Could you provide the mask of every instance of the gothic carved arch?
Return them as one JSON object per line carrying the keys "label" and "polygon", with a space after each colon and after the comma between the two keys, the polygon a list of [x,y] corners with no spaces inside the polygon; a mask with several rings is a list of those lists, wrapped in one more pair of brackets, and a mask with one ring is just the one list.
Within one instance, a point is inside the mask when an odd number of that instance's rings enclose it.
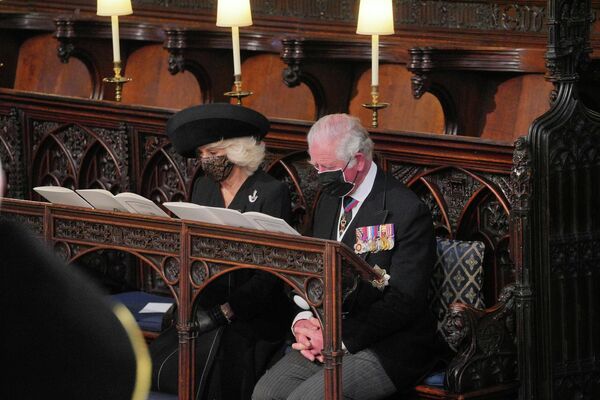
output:
{"label": "gothic carved arch", "polygon": [[170,144],[165,141],[155,147],[151,153],[147,154],[147,158],[142,164],[140,178],[140,194],[158,203],[173,201],[188,201],[191,196],[191,189],[196,168],[193,162],[180,156],[175,152]]}
{"label": "gothic carved arch", "polygon": [[92,129],[76,124],[36,123],[34,125],[34,150],[31,174],[32,180],[32,186],[47,185],[59,185],[73,189],[93,187],[100,187],[115,191],[128,190],[127,140],[124,126],[114,130],[100,128]]}
{"label": "gothic carved arch", "polygon": [[[81,246],[76,244],[60,241],[55,243],[55,250],[60,250],[56,253],[63,258],[67,262],[89,270],[102,273],[114,279],[133,279],[138,282],[141,279],[130,270],[138,267],[147,268],[154,272],[154,276],[161,280],[164,285],[157,285],[167,288],[173,298],[179,304],[179,273],[180,267],[177,262],[177,273],[175,277],[171,276],[168,270],[169,261],[174,257],[166,256],[147,256],[140,252],[129,249],[118,249],[106,246]],[[149,286],[157,286],[155,283]]]}
{"label": "gothic carved arch", "polygon": [[300,233],[308,233],[312,222],[312,217],[319,193],[316,170],[308,162],[309,157],[306,151],[299,151],[281,156],[275,156],[273,159],[269,160],[265,170],[279,180],[285,182],[288,186],[290,190],[292,201],[292,224]]}
{"label": "gothic carved arch", "polygon": [[450,167],[439,167],[417,173],[409,181],[407,185],[427,204],[432,213],[437,236],[445,236],[453,239],[482,241],[485,245],[484,272],[484,296],[487,304],[493,304],[500,291],[506,284],[514,282],[515,278],[514,264],[509,256],[509,219],[510,205],[504,194],[494,183],[482,176],[462,168]]}

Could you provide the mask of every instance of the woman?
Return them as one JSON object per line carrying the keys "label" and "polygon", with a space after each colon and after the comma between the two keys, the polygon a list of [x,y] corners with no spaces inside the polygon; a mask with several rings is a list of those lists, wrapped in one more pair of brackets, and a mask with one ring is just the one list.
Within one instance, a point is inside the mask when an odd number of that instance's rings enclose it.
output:
{"label": "woman", "polygon": [[[246,269],[227,274],[210,283],[196,299],[194,328],[199,334],[196,344],[196,398],[213,399],[249,399],[254,385],[281,344],[289,326],[290,318],[289,303],[284,295],[282,282],[267,272]],[[226,104],[208,104],[185,109],[172,116],[167,125],[167,133],[178,153],[186,157],[199,157],[204,174],[193,183],[192,202],[203,205],[236,209],[242,212],[255,211],[290,220],[290,195],[286,185],[270,176],[260,169],[265,153],[265,145],[260,141],[268,131],[269,121],[258,112],[241,106]],[[150,345],[153,358],[153,389],[175,393],[177,389],[178,345],[176,330],[173,325]]]}

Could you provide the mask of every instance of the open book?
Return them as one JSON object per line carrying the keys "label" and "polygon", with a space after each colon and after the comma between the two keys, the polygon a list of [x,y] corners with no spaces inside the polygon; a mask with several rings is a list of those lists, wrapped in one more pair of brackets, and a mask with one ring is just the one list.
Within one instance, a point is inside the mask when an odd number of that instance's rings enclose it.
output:
{"label": "open book", "polygon": [[162,204],[179,217],[184,219],[215,224],[246,228],[266,231],[283,233],[295,235],[300,234],[283,219],[258,212],[248,212],[242,213],[233,209],[215,207],[203,206],[192,203],[182,202],[167,202]]}
{"label": "open book", "polygon": [[105,210],[131,212],[131,213],[166,217],[170,216],[165,212],[156,204],[152,201],[144,197],[134,193],[128,192],[121,193],[114,195],[109,191],[102,189],[79,189],[75,191],[95,208]]}
{"label": "open book", "polygon": [[81,189],[74,191],[67,188],[55,186],[42,186],[33,188],[35,191],[52,203],[114,211],[130,212],[131,213],[169,217],[160,207],[150,200],[142,196],[129,192],[122,193],[115,195],[108,191],[103,189]]}
{"label": "open book", "polygon": [[73,206],[82,207],[91,209],[95,208],[85,200],[71,189],[58,186],[41,186],[39,187],[34,187],[33,190],[52,203]]}

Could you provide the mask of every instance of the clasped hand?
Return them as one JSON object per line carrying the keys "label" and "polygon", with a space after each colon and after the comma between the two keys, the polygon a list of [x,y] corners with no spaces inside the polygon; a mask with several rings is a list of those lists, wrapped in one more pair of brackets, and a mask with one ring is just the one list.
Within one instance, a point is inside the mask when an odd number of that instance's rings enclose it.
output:
{"label": "clasped hand", "polygon": [[296,343],[292,344],[292,348],[299,351],[306,358],[311,361],[317,360],[323,363],[324,359],[322,354],[323,346],[323,333],[320,322],[317,318],[311,317],[313,318],[300,320],[295,323],[293,327],[293,331],[296,339]]}

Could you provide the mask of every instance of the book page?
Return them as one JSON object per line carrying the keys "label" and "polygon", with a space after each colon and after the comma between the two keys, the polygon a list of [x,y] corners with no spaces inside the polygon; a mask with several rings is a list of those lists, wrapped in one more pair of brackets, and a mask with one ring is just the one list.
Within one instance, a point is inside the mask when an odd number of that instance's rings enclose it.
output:
{"label": "book page", "polygon": [[118,194],[114,196],[119,202],[133,213],[165,217],[169,217],[169,215],[165,212],[156,204],[150,200],[144,197],[134,193],[128,192]]}
{"label": "book page", "polygon": [[256,229],[261,230],[261,228],[255,225],[252,221],[245,218],[244,214],[240,213],[238,210],[225,208],[215,207],[206,207],[210,212],[220,220],[222,225],[252,229]]}
{"label": "book page", "polygon": [[35,191],[46,199],[50,202],[56,204],[60,204],[81,207],[91,209],[95,208],[86,201],[78,194],[72,190],[67,188],[56,186],[40,186],[33,189]]}
{"label": "book page", "polygon": [[129,210],[117,200],[111,192],[103,189],[80,189],[75,191],[80,195],[96,209],[125,212],[129,212]]}
{"label": "book page", "polygon": [[257,212],[247,212],[242,214],[248,219],[251,220],[257,228],[263,230],[271,232],[276,232],[289,234],[296,235],[301,235],[283,219],[274,217],[263,213]]}
{"label": "book page", "polygon": [[185,202],[166,202],[162,204],[177,216],[182,219],[183,219],[221,225],[225,224],[216,216],[210,212],[209,207],[197,205],[197,204]]}

